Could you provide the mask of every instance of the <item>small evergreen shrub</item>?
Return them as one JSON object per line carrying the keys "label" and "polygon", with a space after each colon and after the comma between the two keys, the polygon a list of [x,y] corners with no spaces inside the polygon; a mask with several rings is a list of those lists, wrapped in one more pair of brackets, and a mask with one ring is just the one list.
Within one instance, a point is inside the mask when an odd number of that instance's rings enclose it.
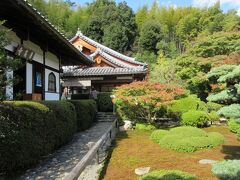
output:
{"label": "small evergreen shrub", "polygon": [[219,110],[224,106],[213,102],[207,102],[207,106],[208,112],[217,111]]}
{"label": "small evergreen shrub", "polygon": [[229,106],[226,106],[222,108],[217,112],[219,116],[223,116],[227,118],[240,118],[240,104],[233,104]]}
{"label": "small evergreen shrub", "polygon": [[177,170],[160,170],[158,171],[153,171],[141,177],[140,180],[196,180],[198,179],[195,175],[188,173]]}
{"label": "small evergreen shrub", "polygon": [[221,180],[238,180],[240,176],[240,160],[226,160],[228,161],[223,161],[214,163],[212,167],[212,172]]}
{"label": "small evergreen shrub", "polygon": [[157,129],[154,125],[143,123],[136,123],[135,129],[140,130],[153,130]]}
{"label": "small evergreen shrub", "polygon": [[101,112],[113,112],[113,105],[112,100],[110,96],[111,96],[111,93],[109,92],[101,92],[103,93],[99,93],[98,96],[97,102],[98,106],[98,110]]}
{"label": "small evergreen shrub", "polygon": [[219,133],[214,132],[208,133],[200,129],[193,127],[176,127],[178,128],[174,128],[169,131],[165,132],[159,131],[159,133],[154,131],[151,136],[151,139],[159,143],[161,147],[174,150],[180,152],[193,152],[201,149],[212,148],[217,146],[223,143],[224,141],[224,137]]}
{"label": "small evergreen shrub", "polygon": [[78,131],[82,131],[87,129],[90,128],[94,121],[97,110],[97,106],[95,101],[93,100],[72,100],[68,102],[70,102],[75,106],[77,118],[77,127]]}
{"label": "small evergreen shrub", "polygon": [[188,96],[188,97],[177,100],[174,101],[168,108],[170,112],[173,112],[182,114],[188,112],[190,110],[199,110],[203,111],[208,109],[207,108],[206,104],[194,95],[193,95]]}
{"label": "small evergreen shrub", "polygon": [[232,131],[234,134],[235,132],[238,136],[239,138],[240,136],[240,121],[238,120],[232,119],[228,122],[228,126],[231,132]]}
{"label": "small evergreen shrub", "polygon": [[154,131],[153,131],[150,137],[150,139],[158,143],[160,139],[161,140],[168,132],[167,130],[156,130]]}
{"label": "small evergreen shrub", "polygon": [[208,121],[210,121],[211,120],[209,114],[207,112],[203,111],[201,111],[191,110],[187,112],[183,114],[182,113],[182,117],[181,124],[187,126],[202,127],[206,127],[208,125]]}
{"label": "small evergreen shrub", "polygon": [[220,118],[216,111],[210,111],[212,112],[208,113],[210,120],[210,121],[214,122],[212,121],[218,121]]}

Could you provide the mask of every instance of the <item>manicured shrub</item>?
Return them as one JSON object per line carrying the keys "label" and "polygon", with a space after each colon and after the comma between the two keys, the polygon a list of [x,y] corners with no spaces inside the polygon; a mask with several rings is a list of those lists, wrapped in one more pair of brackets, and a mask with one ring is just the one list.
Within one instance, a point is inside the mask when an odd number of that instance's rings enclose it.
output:
{"label": "manicured shrub", "polygon": [[169,132],[166,130],[156,130],[154,131],[153,131],[150,137],[150,139],[158,143],[160,139],[161,139]]}
{"label": "manicured shrub", "polygon": [[219,121],[220,118],[216,111],[210,111],[212,112],[208,113],[210,120],[210,121],[214,122],[212,121]]}
{"label": "manicured shrub", "polygon": [[72,94],[71,96],[71,100],[76,100],[89,99],[90,98],[90,94]]}
{"label": "manicured shrub", "polygon": [[177,127],[179,128],[174,128],[167,132],[161,132],[159,136],[153,134],[152,140],[159,142],[160,146],[164,148],[171,149],[180,152],[193,152],[201,149],[212,148],[217,146],[223,143],[224,141],[224,137],[220,134],[215,132],[207,133],[204,131],[200,129],[193,127]]}
{"label": "manicured shrub", "polygon": [[231,131],[237,134],[240,139],[240,120],[231,119],[228,123],[228,126]]}
{"label": "manicured shrub", "polygon": [[212,171],[219,179],[224,180],[238,180],[240,176],[240,160],[226,160],[228,161],[223,161],[214,163],[212,167]]}
{"label": "manicured shrub", "polygon": [[194,95],[193,95],[188,96],[188,97],[173,101],[173,102],[168,108],[169,111],[172,112],[179,113],[180,115],[189,111],[190,110],[199,110],[203,111],[208,109],[207,108],[206,104]]}
{"label": "manicured shrub", "polygon": [[153,171],[147,174],[140,178],[140,180],[196,180],[198,179],[195,175],[188,173],[177,170],[161,170],[157,171]]}
{"label": "manicured shrub", "polygon": [[229,106],[226,106],[222,108],[217,112],[219,116],[223,116],[227,118],[240,118],[240,104],[233,104]]}
{"label": "manicured shrub", "polygon": [[112,100],[110,96],[111,96],[111,93],[105,92],[101,93],[98,93],[98,101],[97,99],[98,106],[98,110],[101,112],[113,112],[113,105]]}
{"label": "manicured shrub", "polygon": [[72,100],[68,102],[70,102],[75,106],[77,118],[77,127],[78,131],[82,131],[87,129],[91,126],[94,121],[97,110],[97,106],[95,101],[93,100]]}
{"label": "manicured shrub", "polygon": [[209,114],[207,112],[203,111],[201,111],[191,110],[187,112],[182,114],[181,123],[182,125],[198,127],[206,127],[208,125],[208,121],[210,121],[211,120]]}
{"label": "manicured shrub", "polygon": [[39,102],[32,102],[24,101],[22,102],[6,102],[0,104],[0,142],[1,146],[0,151],[0,173],[6,173],[21,168],[26,168],[38,162],[40,158],[52,152],[53,150],[66,143],[71,139],[76,131],[76,114],[74,106],[70,102],[64,101],[59,102],[55,101]]}
{"label": "manicured shrub", "polygon": [[223,106],[223,105],[212,102],[207,102],[207,106],[208,112],[216,111],[220,110]]}
{"label": "manicured shrub", "polygon": [[157,129],[154,125],[143,123],[136,123],[135,129],[140,130],[153,130]]}
{"label": "manicured shrub", "polygon": [[170,129],[170,131],[168,131],[172,134],[170,135],[179,135],[185,137],[195,137],[206,136],[206,132],[201,129],[193,127],[188,126],[184,126],[182,127],[178,127]]}

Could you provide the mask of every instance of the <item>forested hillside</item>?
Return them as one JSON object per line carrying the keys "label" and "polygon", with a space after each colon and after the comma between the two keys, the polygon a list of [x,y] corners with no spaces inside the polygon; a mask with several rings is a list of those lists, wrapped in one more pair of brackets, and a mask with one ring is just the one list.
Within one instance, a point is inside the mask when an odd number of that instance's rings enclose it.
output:
{"label": "forested hillside", "polygon": [[135,12],[124,2],[118,4],[114,1],[110,0],[97,0],[84,6],[80,6],[70,0],[28,0],[50,19],[50,21],[54,24],[70,38],[74,35],[78,27],[87,36],[109,47],[126,54],[137,57],[138,60],[146,62],[149,64],[151,76],[149,77],[154,81],[158,81],[162,83],[169,83],[180,84],[201,98],[205,100],[208,95],[211,91],[213,85],[208,80],[207,73],[214,67],[226,64],[238,64],[240,56],[238,52],[240,49],[240,18],[235,10],[231,10],[224,14],[220,7],[220,3],[216,3],[213,7],[207,8],[181,7],[167,7],[161,6],[155,1],[151,7],[144,6],[140,8]]}

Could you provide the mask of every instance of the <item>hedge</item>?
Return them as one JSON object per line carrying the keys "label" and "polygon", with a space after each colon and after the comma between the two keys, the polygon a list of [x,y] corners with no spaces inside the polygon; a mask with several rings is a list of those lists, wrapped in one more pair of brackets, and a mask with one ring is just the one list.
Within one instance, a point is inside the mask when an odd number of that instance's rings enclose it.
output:
{"label": "hedge", "polygon": [[101,112],[113,112],[113,105],[112,100],[110,96],[111,96],[111,93],[109,92],[100,92],[102,93],[98,93],[98,97],[97,101],[98,105],[98,110]]}
{"label": "hedge", "polygon": [[199,179],[194,175],[186,172],[184,172],[177,170],[157,170],[159,171],[155,170],[157,171],[153,171],[147,174],[140,178],[140,180],[195,180]]}
{"label": "hedge", "polygon": [[155,130],[158,128],[154,126],[155,125],[144,123],[136,123],[135,128],[137,130]]}
{"label": "hedge", "polygon": [[78,131],[82,131],[87,129],[91,126],[94,121],[96,112],[97,112],[97,106],[95,101],[93,100],[82,100],[78,101],[74,100],[72,100],[68,102],[70,102],[75,106],[77,118],[77,125]]}
{"label": "hedge", "polygon": [[3,173],[9,172],[14,170],[28,167],[38,162],[41,157],[48,154],[60,146],[68,142],[76,131],[76,115],[74,106],[69,102],[64,101],[58,102],[32,102],[24,101],[22,102],[6,102],[0,105],[0,142],[1,146],[0,151],[0,172]]}
{"label": "hedge", "polygon": [[206,127],[208,125],[208,121],[211,121],[210,117],[211,118],[207,112],[203,111],[201,111],[191,110],[187,112],[182,114],[181,123],[183,125],[187,126],[202,127]]}
{"label": "hedge", "polygon": [[42,157],[47,155],[56,149],[70,141],[77,130],[83,130],[88,128],[93,121],[96,110],[96,103],[92,100],[80,101],[46,101],[40,102],[24,101],[4,102],[0,104],[0,174],[7,174],[20,169],[25,169],[39,162]]}

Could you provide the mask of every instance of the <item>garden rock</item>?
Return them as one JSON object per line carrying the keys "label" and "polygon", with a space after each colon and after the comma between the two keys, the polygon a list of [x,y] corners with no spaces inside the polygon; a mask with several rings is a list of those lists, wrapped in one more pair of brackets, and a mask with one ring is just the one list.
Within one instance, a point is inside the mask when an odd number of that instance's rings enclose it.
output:
{"label": "garden rock", "polygon": [[216,162],[215,160],[205,159],[203,159],[199,161],[199,163],[204,165],[208,164],[212,164]]}
{"label": "garden rock", "polygon": [[120,127],[120,131],[125,131],[133,128],[133,125],[131,121],[124,121],[124,126],[122,126]]}
{"label": "garden rock", "polygon": [[141,168],[136,168],[135,170],[135,174],[136,174],[140,176],[144,175],[148,173],[149,173],[149,172],[151,168],[149,167],[139,167]]}

